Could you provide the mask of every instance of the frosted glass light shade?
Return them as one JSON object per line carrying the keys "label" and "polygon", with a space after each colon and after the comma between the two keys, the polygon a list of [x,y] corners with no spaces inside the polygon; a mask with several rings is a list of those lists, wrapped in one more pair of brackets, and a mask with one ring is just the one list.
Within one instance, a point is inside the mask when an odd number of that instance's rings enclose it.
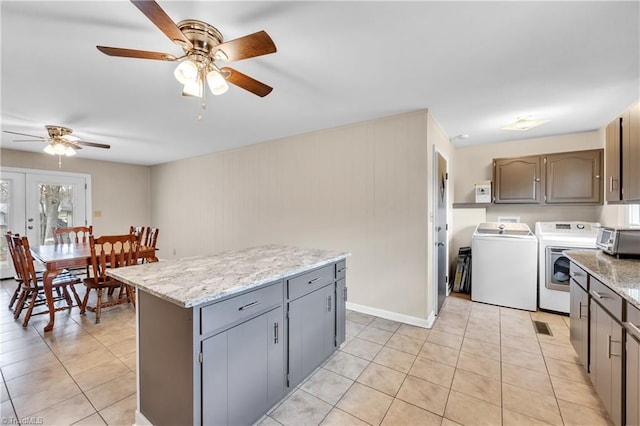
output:
{"label": "frosted glass light shade", "polygon": [[196,80],[194,81],[188,81],[184,84],[183,91],[183,95],[198,97],[202,97],[203,93],[202,92],[202,84],[200,80]]}
{"label": "frosted glass light shade", "polygon": [[174,74],[175,78],[182,84],[186,84],[189,82],[193,82],[198,80],[198,67],[195,63],[190,60],[187,60],[180,63],[175,69]]}
{"label": "frosted glass light shade", "polygon": [[206,75],[208,85],[211,91],[215,95],[219,95],[223,94],[227,91],[229,86],[223,76],[216,70],[212,70]]}

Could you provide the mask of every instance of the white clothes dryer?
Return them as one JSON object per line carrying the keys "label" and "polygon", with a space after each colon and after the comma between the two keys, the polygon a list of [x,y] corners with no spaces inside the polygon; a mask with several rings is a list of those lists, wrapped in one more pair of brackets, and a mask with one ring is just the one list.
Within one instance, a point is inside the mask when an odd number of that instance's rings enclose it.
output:
{"label": "white clothes dryer", "polygon": [[569,314],[570,305],[569,282],[569,259],[562,253],[566,250],[577,249],[596,249],[597,230],[600,224],[591,222],[565,221],[563,222],[536,222],[535,227],[535,233],[539,241],[538,258],[539,271],[538,276],[538,305],[540,309]]}

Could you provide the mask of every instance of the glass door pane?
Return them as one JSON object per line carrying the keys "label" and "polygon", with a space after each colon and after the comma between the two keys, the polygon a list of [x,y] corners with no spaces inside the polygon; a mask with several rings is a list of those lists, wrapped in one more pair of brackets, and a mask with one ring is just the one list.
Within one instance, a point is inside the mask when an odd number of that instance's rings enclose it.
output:
{"label": "glass door pane", "polygon": [[10,258],[4,234],[9,231],[15,234],[24,234],[25,230],[25,175],[22,173],[6,172],[3,171],[0,176],[0,230],[2,234],[2,238],[0,238],[0,278],[6,278],[14,276],[13,262]]}
{"label": "glass door pane", "polygon": [[80,177],[71,177],[67,176],[28,174],[27,179],[27,233],[32,245],[39,244],[53,244],[53,229],[59,227],[82,226],[86,225],[86,200],[85,179]]}

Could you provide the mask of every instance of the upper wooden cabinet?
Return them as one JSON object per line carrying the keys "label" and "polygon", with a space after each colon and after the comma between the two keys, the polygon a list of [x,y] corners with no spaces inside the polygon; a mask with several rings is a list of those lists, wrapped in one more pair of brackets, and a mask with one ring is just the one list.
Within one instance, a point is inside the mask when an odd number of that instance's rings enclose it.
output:
{"label": "upper wooden cabinet", "polygon": [[601,171],[602,167],[602,150],[589,150],[584,151],[550,154],[545,155],[545,203],[550,204],[585,203],[601,203],[602,199]]}
{"label": "upper wooden cabinet", "polygon": [[581,151],[547,154],[514,158],[494,159],[494,203],[533,204],[602,204],[602,150]]}
{"label": "upper wooden cabinet", "polygon": [[494,160],[494,203],[532,203],[537,204],[541,202],[541,156],[529,156],[520,158],[500,159]]}
{"label": "upper wooden cabinet", "polygon": [[606,165],[605,192],[607,201],[640,201],[640,103],[636,103],[606,126]]}

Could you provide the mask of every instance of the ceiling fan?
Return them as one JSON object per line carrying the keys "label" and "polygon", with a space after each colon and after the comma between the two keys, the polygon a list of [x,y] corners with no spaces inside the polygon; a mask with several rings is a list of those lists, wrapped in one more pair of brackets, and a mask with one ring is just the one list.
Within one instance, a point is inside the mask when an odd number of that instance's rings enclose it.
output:
{"label": "ceiling fan", "polygon": [[[277,52],[276,46],[268,34],[264,30],[249,35],[225,42],[222,35],[214,26],[201,21],[191,19],[180,21],[177,25],[154,0],[130,0],[133,4],[173,42],[181,47],[184,53],[181,57],[166,53],[100,46],[96,46],[98,50],[107,55],[112,56],[170,61],[181,61],[173,74],[183,86],[183,95],[204,98],[205,82],[214,95],[221,95],[228,90],[228,82],[261,97],[268,95],[273,89],[269,86],[229,67],[219,67],[216,62],[231,62]],[[206,105],[203,98],[201,105],[204,109]]]}
{"label": "ceiling fan", "polygon": [[44,149],[45,152],[52,155],[58,155],[59,159],[59,166],[61,166],[61,156],[71,156],[76,154],[76,150],[82,149],[82,146],[94,147],[99,148],[109,149],[111,145],[84,141],[72,135],[73,130],[66,127],[54,125],[45,125],[48,133],[48,137],[27,134],[13,131],[3,130],[6,133],[29,137],[34,139],[28,139],[14,140],[14,142],[48,142]]}

